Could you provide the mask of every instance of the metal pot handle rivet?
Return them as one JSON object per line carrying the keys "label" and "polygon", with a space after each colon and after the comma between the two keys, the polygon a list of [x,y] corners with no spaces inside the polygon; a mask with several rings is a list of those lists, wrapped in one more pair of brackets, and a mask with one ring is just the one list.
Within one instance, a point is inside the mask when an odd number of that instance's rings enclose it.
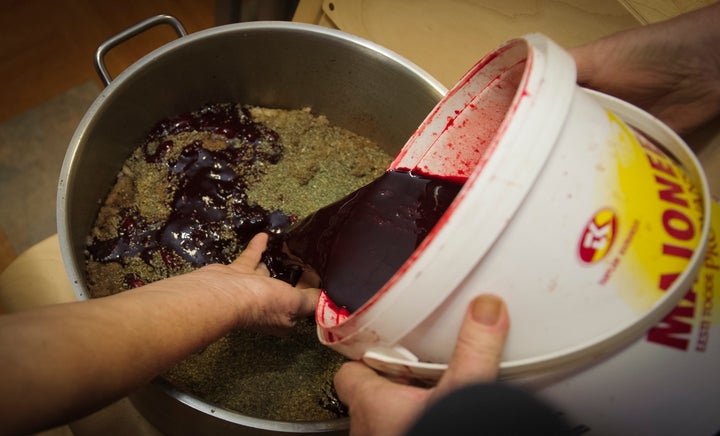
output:
{"label": "metal pot handle rivet", "polygon": [[100,45],[96,51],[95,56],[94,63],[96,71],[105,86],[109,85],[112,79],[104,63],[104,58],[109,50],[129,39],[153,27],[162,24],[167,24],[174,28],[180,38],[188,34],[178,19],[169,15],[158,15],[147,19],[125,30],[110,38]]}

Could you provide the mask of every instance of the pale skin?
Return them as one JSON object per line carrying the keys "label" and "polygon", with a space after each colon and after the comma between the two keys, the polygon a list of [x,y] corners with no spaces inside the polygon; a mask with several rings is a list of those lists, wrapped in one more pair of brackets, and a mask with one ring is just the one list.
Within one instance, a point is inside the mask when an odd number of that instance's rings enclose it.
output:
{"label": "pale skin", "polygon": [[680,134],[685,134],[714,119],[720,114],[720,1],[713,4],[666,21],[618,33],[570,50],[576,61],[578,69],[578,82],[583,85],[620,98],[641,107],[659,118]]}
{"label": "pale skin", "polygon": [[261,234],[254,238],[237,260],[230,265],[211,265],[188,274],[153,283],[138,289],[99,299],[51,306],[0,317],[0,372],[3,378],[0,388],[0,419],[4,433],[24,434],[67,422],[121,398],[146,383],[184,357],[216,340],[233,328],[248,328],[281,331],[292,327],[297,319],[313,314],[319,290],[313,288],[299,289],[269,277],[260,257],[266,245],[267,235]]}

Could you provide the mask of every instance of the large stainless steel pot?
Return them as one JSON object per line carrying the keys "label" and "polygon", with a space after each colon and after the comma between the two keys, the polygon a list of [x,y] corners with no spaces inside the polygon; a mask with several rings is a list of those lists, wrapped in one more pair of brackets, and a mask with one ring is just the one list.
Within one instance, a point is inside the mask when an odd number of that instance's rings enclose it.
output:
{"label": "large stainless steel pot", "polygon": [[[63,259],[78,299],[89,299],[84,270],[84,252],[86,239],[103,199],[111,187],[123,163],[151,127],[161,119],[195,109],[209,102],[235,101],[270,107],[291,108],[311,107],[315,113],[324,114],[333,123],[375,140],[393,155],[397,152],[446,91],[442,85],[416,66],[394,53],[365,40],[340,32],[316,26],[284,22],[254,22],[217,27],[180,38],[148,54],[111,81],[88,110],[71,140],[60,175],[57,208],[58,231]],[[263,434],[283,432],[317,433],[344,432],[349,425],[345,419],[322,422],[293,423],[261,420],[220,409],[157,381],[131,397],[136,406],[158,428],[167,434]],[[104,51],[138,31],[159,23],[173,24],[180,35],[185,33],[172,17],[158,15],[100,47],[96,61],[100,72],[106,76],[101,64]]]}

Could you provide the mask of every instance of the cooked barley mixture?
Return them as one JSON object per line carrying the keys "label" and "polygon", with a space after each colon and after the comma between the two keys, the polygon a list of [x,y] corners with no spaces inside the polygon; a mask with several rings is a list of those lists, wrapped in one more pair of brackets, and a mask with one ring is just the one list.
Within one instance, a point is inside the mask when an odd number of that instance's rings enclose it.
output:
{"label": "cooked barley mixture", "polygon": [[[209,105],[191,113],[158,123],[125,163],[102,206],[88,241],[87,274],[92,297],[106,296],[189,271],[213,262],[230,263],[257,232],[289,224],[369,183],[384,172],[392,158],[371,141],[330,124],[326,118],[314,115],[308,110],[282,110],[227,104]],[[273,420],[304,421],[332,419],[344,413],[332,389],[332,376],[345,358],[318,343],[313,320],[308,319],[289,336],[283,338],[236,330],[175,366],[164,377],[173,384],[213,404],[251,416]]]}

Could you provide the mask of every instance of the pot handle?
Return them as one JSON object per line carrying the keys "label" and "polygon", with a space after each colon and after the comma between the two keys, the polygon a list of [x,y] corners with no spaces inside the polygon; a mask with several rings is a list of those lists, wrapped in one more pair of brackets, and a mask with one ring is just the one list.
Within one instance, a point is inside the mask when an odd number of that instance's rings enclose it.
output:
{"label": "pot handle", "polygon": [[180,38],[188,34],[178,19],[170,15],[158,15],[147,19],[125,30],[110,38],[100,45],[97,50],[95,56],[94,63],[96,71],[105,86],[109,85],[112,79],[106,68],[104,61],[104,57],[109,50],[129,39],[157,25],[163,24],[167,24],[174,28]]}

